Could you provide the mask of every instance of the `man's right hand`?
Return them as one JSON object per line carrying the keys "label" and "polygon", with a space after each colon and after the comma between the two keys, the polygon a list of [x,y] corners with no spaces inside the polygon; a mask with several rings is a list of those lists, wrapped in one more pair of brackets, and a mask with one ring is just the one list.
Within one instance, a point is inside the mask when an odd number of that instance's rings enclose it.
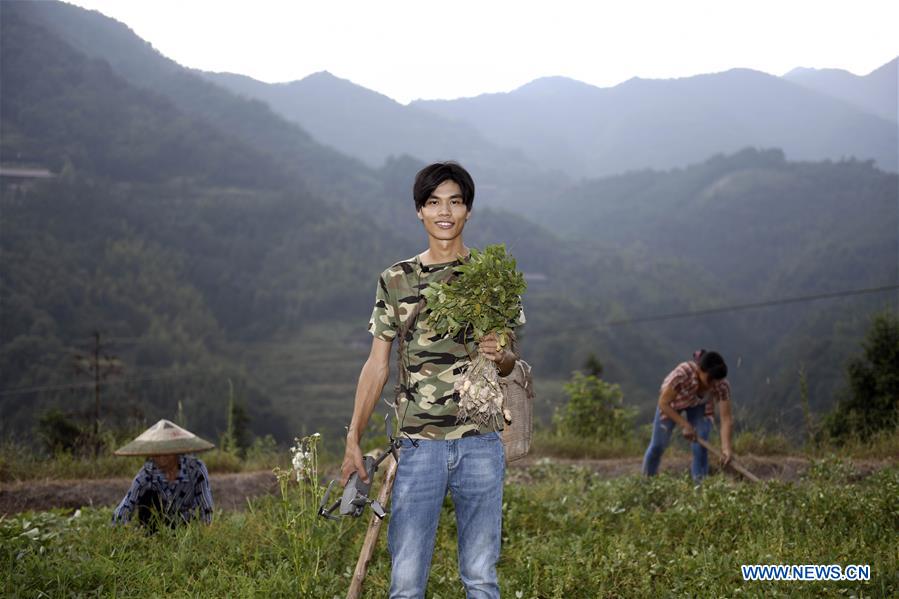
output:
{"label": "man's right hand", "polygon": [[348,440],[341,469],[341,482],[342,486],[346,486],[347,482],[353,472],[358,472],[361,480],[366,483],[369,482],[367,473],[364,464],[361,450],[358,444]]}
{"label": "man's right hand", "polygon": [[697,438],[697,434],[694,428],[691,424],[688,423],[683,427],[682,432],[684,438],[692,442],[695,442]]}

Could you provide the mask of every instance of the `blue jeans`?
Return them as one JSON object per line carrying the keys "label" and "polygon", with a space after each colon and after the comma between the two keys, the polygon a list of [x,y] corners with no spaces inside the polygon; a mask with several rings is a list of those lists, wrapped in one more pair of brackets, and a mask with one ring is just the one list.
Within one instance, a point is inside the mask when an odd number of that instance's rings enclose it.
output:
{"label": "blue jeans", "polygon": [[417,440],[418,448],[408,439],[402,440],[399,463],[392,495],[388,531],[388,546],[392,562],[390,598],[422,598],[425,594],[442,504],[448,490],[454,504],[458,535],[458,558],[460,575],[468,598],[499,598],[496,564],[499,558],[501,539],[503,485],[505,462],[503,444],[498,432],[452,440]]}
{"label": "blue jeans", "polygon": [[[648,476],[652,476],[657,473],[662,456],[670,441],[675,424],[674,420],[661,418],[661,411],[657,407],[653,424],[652,438],[644,456],[643,467],[643,473]],[[700,438],[708,440],[713,419],[705,417],[705,405],[701,404],[685,410],[681,413],[693,427]],[[708,459],[707,450],[697,442],[691,442],[692,456],[691,474],[695,482],[700,482],[708,473]]]}

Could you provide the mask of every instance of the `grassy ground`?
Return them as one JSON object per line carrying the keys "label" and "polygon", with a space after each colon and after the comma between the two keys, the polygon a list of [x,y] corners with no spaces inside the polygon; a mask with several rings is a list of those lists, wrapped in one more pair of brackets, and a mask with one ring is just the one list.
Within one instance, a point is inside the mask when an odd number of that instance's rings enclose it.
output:
{"label": "grassy ground", "polygon": [[[532,451],[534,455],[576,459],[602,459],[639,456],[646,450],[646,444],[634,437],[627,439],[596,440],[557,435],[553,431],[543,430],[537,430],[532,440]],[[680,448],[676,446],[672,451],[676,451]]]}
{"label": "grassy ground", "polygon": [[[895,540],[899,524],[899,468],[893,467],[861,479],[848,463],[832,459],[818,462],[801,482],[749,485],[716,475],[695,489],[687,477],[662,476],[649,480],[635,476],[604,480],[585,468],[544,465],[517,472],[505,486],[503,554],[498,568],[504,597],[731,597],[824,596],[887,597],[899,595],[899,554]],[[55,511],[0,520],[0,571],[7,572],[0,585],[6,596],[130,596],[266,596],[343,597],[366,528],[366,520],[323,521],[314,516],[319,486],[290,483],[282,496],[257,500],[246,513],[219,513],[211,526],[190,526],[149,536],[134,528],[110,528],[108,509],[86,509],[77,517]],[[754,564],[870,564],[871,582],[743,582],[739,565]],[[430,580],[429,597],[463,597],[455,561],[455,530],[451,504],[445,503]],[[365,596],[385,597],[390,574],[383,535],[365,586]]]}
{"label": "grassy ground", "polygon": [[[737,456],[789,456],[819,459],[835,454],[854,459],[872,459],[899,460],[899,430],[882,432],[865,441],[851,440],[840,446],[828,442],[799,446],[781,434],[755,431],[742,431],[734,436],[733,448]],[[643,456],[652,432],[647,428],[642,428],[635,434],[625,439],[590,439],[559,435],[547,428],[536,429],[532,442],[532,455],[579,459],[602,459]],[[674,434],[666,455],[690,453],[690,445],[678,434]],[[709,438],[711,445],[720,446],[719,433],[716,429]]]}

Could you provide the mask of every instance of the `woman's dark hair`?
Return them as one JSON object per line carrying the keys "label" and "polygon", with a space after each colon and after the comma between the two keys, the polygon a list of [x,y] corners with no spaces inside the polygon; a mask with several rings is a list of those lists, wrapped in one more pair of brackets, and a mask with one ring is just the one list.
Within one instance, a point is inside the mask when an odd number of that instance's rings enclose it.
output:
{"label": "woman's dark hair", "polygon": [[712,380],[717,380],[724,379],[727,375],[728,371],[727,366],[723,358],[719,353],[702,349],[694,353],[694,359],[699,366],[701,370],[707,373]]}
{"label": "woman's dark hair", "polygon": [[413,187],[413,194],[416,210],[420,210],[436,188],[445,181],[451,180],[458,184],[462,192],[462,199],[469,212],[472,208],[475,192],[475,187],[472,177],[460,164],[450,161],[432,164],[422,169],[417,173]]}

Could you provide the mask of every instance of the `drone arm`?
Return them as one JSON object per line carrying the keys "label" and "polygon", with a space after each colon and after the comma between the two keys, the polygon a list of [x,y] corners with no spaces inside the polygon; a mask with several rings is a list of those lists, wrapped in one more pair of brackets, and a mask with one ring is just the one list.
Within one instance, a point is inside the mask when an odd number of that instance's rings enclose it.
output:
{"label": "drone arm", "polygon": [[338,509],[340,505],[340,500],[336,500],[327,510],[322,509],[319,514],[327,519],[334,520],[339,520],[339,518],[332,515],[334,511]]}
{"label": "drone arm", "polygon": [[382,452],[378,458],[374,460],[372,468],[373,471],[376,471],[378,467],[385,459],[391,455],[394,455],[395,449],[392,443],[391,444],[387,451]]}

